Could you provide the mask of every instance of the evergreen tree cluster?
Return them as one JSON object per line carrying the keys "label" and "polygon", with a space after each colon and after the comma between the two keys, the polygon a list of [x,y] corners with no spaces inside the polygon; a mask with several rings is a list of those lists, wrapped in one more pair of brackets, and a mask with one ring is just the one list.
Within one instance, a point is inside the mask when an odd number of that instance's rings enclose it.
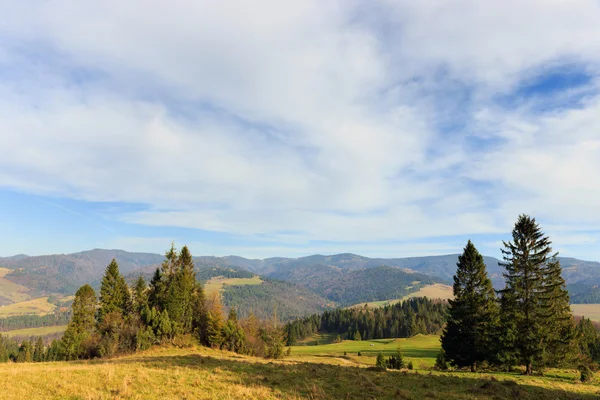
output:
{"label": "evergreen tree cluster", "polygon": [[350,340],[362,340],[403,337],[411,337],[417,334],[435,334],[440,332],[445,321],[447,305],[445,302],[435,301],[425,298],[412,298],[402,302],[378,308],[363,307],[357,308],[340,308],[311,316],[291,322],[286,325],[288,345],[292,345],[295,341],[300,340],[318,333],[336,333]]}
{"label": "evergreen tree cluster", "polygon": [[178,253],[173,244],[166,253],[164,263],[156,271],[148,286],[141,276],[130,288],[119,269],[118,263],[113,259],[106,268],[101,284],[99,299],[91,285],[84,285],[76,292],[66,331],[61,339],[54,341],[46,347],[40,337],[33,346],[29,339],[19,344],[6,338],[0,339],[0,361],[11,360],[21,362],[67,360],[113,356],[118,354],[147,349],[154,344],[169,343],[190,343],[190,338],[206,346],[247,354],[276,358],[282,357],[285,340],[285,330],[275,321],[267,323],[260,322],[253,316],[240,321],[234,308],[230,309],[228,317],[224,318],[219,293],[215,293],[210,299],[206,299],[201,283],[197,280],[191,253],[185,245]]}
{"label": "evergreen tree cluster", "polygon": [[448,320],[441,338],[444,357],[455,367],[469,367],[474,372],[479,364],[486,363],[509,369],[514,366],[525,366],[525,374],[532,374],[534,369],[541,370],[545,367],[573,363],[577,359],[575,326],[569,305],[569,298],[556,254],[552,253],[551,242],[533,218],[522,214],[516,222],[512,234],[512,241],[504,242],[503,251],[506,285],[497,296],[487,275],[486,266],[481,255],[470,240],[459,258],[453,287],[454,299],[450,301]]}

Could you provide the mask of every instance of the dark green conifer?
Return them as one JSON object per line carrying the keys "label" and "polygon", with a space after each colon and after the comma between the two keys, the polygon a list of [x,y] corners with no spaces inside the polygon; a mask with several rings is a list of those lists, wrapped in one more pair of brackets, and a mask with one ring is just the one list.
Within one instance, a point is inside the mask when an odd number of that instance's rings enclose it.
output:
{"label": "dark green conifer", "polygon": [[442,335],[441,340],[446,357],[452,365],[460,367],[470,366],[473,372],[476,371],[477,364],[490,358],[490,339],[498,313],[495,301],[495,294],[491,281],[488,277],[485,264],[481,255],[470,240],[459,257],[453,287],[454,299],[449,301],[449,313],[447,323]]}
{"label": "dark green conifer", "polygon": [[106,269],[101,283],[100,294],[100,307],[98,313],[99,321],[102,321],[103,317],[107,314],[115,311],[124,316],[130,313],[131,307],[131,297],[128,286],[124,278],[119,271],[119,267],[115,259],[113,259]]}
{"label": "dark green conifer", "polygon": [[33,356],[33,361],[36,362],[41,362],[45,361],[45,353],[43,339],[40,337],[38,337],[35,346]]}
{"label": "dark green conifer", "polygon": [[[511,325],[514,330],[514,341],[508,351],[513,351],[518,357],[518,361],[526,366],[526,374],[532,374],[534,366],[541,369],[548,362],[557,363],[569,354],[572,341],[572,325],[570,313],[568,309],[568,297],[561,275],[560,265],[552,254],[551,241],[541,230],[535,219],[525,215],[520,215],[512,232],[512,241],[504,243],[503,249],[506,286],[502,294],[506,299],[501,309],[501,319]],[[558,337],[565,334],[564,340]],[[506,327],[501,327],[504,332]]]}
{"label": "dark green conifer", "polygon": [[85,355],[84,342],[94,333],[96,325],[95,317],[97,302],[96,294],[91,286],[86,284],[76,292],[72,307],[72,317],[61,340],[61,353],[57,358],[69,360],[76,359]]}

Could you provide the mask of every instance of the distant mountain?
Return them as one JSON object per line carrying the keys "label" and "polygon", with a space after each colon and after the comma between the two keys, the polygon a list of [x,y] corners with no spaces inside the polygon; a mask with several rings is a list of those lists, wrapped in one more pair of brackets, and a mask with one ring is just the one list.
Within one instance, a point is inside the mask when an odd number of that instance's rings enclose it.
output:
{"label": "distant mountain", "polygon": [[278,320],[284,321],[318,313],[335,306],[336,304],[322,297],[305,287],[293,283],[267,279],[261,285],[227,286],[222,294],[223,304],[229,307],[235,307],[240,317],[247,317],[251,312],[260,319],[272,319],[276,313]]}
{"label": "distant mountain", "polygon": [[358,303],[399,298],[417,290],[424,285],[440,282],[445,283],[444,280],[419,273],[410,273],[398,268],[386,266],[358,269],[345,269],[333,266],[316,264],[283,268],[269,274],[269,277],[281,280],[293,282],[304,286],[321,296],[344,306]]}
{"label": "distant mountain", "polygon": [[[228,270],[239,271],[250,271],[265,277],[296,283],[329,300],[342,303],[349,302],[353,292],[367,300],[405,291],[408,282],[416,281],[425,282],[431,281],[445,283],[451,280],[456,268],[458,254],[435,256],[400,258],[371,258],[348,253],[332,255],[315,255],[297,258],[269,258],[261,260],[232,256],[223,257],[205,256],[194,257],[198,271],[210,268],[226,268],[206,272],[206,276]],[[164,259],[163,255],[147,253],[132,253],[121,250],[110,250],[96,249],[78,253],[30,257],[21,255],[0,259],[0,266],[14,270],[4,278],[38,292],[72,294],[84,283],[98,285],[106,267],[112,258],[116,258],[124,275],[140,274],[149,276]],[[561,258],[565,278],[570,285],[582,282],[589,284],[600,284],[600,263],[569,258]],[[495,258],[484,257],[489,273],[496,288],[501,288],[504,284],[502,269]],[[420,275],[407,276],[407,272],[416,272]],[[394,268],[382,270],[382,266]],[[388,290],[386,285],[396,288]]]}

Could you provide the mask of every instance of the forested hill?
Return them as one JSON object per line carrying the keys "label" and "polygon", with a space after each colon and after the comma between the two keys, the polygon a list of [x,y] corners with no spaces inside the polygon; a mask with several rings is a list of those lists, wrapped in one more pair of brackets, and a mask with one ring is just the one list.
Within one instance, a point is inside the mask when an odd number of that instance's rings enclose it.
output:
{"label": "forested hill", "polygon": [[[271,258],[256,260],[235,256],[220,257],[208,256],[193,257],[198,271],[214,268],[223,268],[239,271],[249,271],[265,277],[293,282],[304,285],[323,297],[338,302],[350,302],[350,292],[360,289],[365,299],[372,298],[369,292],[380,291],[381,297],[400,295],[381,290],[378,279],[386,275],[381,271],[369,274],[368,270],[384,266],[397,268],[389,271],[397,281],[406,282],[410,279],[423,282],[428,279],[415,275],[411,278],[403,279],[398,271],[403,270],[428,275],[435,281],[445,283],[450,281],[456,269],[457,254],[436,256],[401,258],[371,258],[353,254],[346,253],[334,255],[315,255],[297,258]],[[147,275],[163,261],[164,255],[147,253],[133,253],[120,250],[108,250],[96,249],[78,253],[30,257],[23,255],[0,259],[0,267],[12,269],[4,278],[40,293],[54,293],[73,294],[82,284],[89,283],[97,287],[106,266],[112,258],[116,259],[125,275],[139,274]],[[600,284],[600,263],[569,258],[561,258],[564,277],[569,285],[584,282],[588,284]],[[488,271],[496,289],[503,286],[502,270],[496,258],[484,257]],[[377,289],[356,285],[356,282],[372,282]],[[198,275],[206,279],[210,273]],[[331,282],[333,287],[326,287]]]}
{"label": "forested hill", "polygon": [[346,270],[341,268],[325,265],[310,265],[306,266],[291,267],[272,273],[271,276],[277,279],[297,283],[306,287],[324,297],[343,306],[364,302],[401,298],[425,285],[443,281],[425,274],[407,272],[397,268],[385,266],[355,270]]}

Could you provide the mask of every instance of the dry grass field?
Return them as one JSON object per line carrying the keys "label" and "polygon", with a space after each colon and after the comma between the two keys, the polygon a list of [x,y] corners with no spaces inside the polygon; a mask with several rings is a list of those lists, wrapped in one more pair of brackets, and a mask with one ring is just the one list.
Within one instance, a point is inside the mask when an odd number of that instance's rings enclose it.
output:
{"label": "dry grass field", "polygon": [[48,302],[48,297],[41,297],[38,298],[2,306],[0,308],[0,318],[5,317],[19,315],[26,315],[31,314],[44,315],[49,314],[55,311],[57,306]]}
{"label": "dry grass field", "polygon": [[315,355],[279,361],[272,361],[204,348],[185,348],[162,347],[138,354],[107,360],[70,362],[16,364],[0,364],[0,397],[7,400],[26,399],[214,399],[222,400],[235,399],[309,399],[313,400],[336,399],[402,399],[406,400],[435,399],[451,400],[550,399],[585,400],[597,399],[600,394],[600,386],[593,384],[576,384],[571,376],[527,377],[516,374],[475,374],[459,372],[411,371],[378,371],[342,357],[321,360]]}
{"label": "dry grass field", "polygon": [[571,309],[574,315],[579,316],[584,316],[594,321],[600,321],[600,304],[572,304]]}

